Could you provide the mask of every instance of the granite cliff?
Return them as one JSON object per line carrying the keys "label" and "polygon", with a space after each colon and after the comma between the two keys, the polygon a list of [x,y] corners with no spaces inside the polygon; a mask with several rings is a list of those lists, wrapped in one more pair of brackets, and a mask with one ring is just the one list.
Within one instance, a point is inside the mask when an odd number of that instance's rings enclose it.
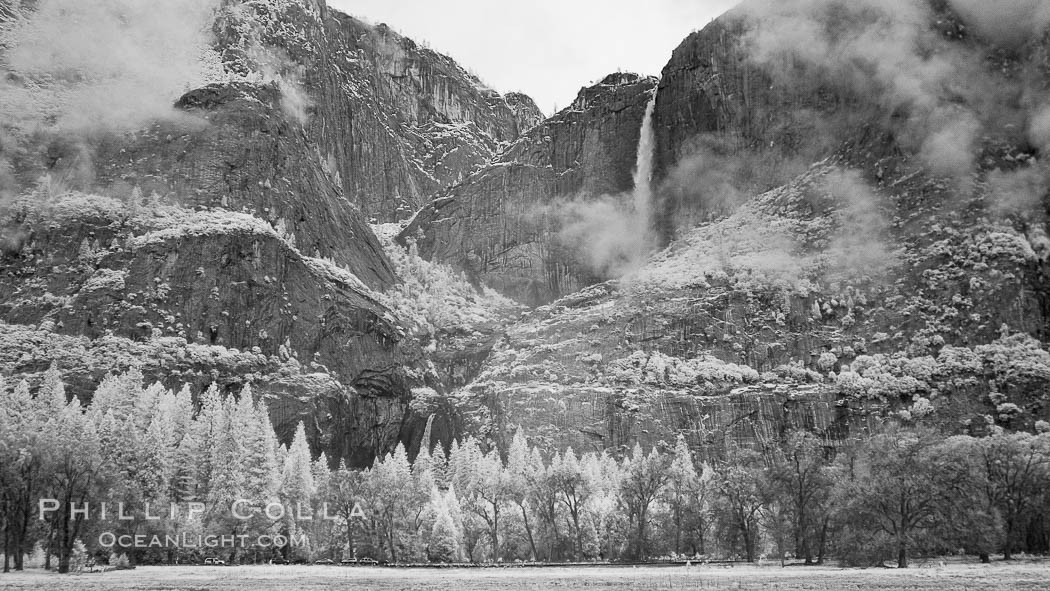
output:
{"label": "granite cliff", "polygon": [[319,4],[284,2],[228,2],[214,25],[225,63],[246,70],[271,71],[302,95],[298,106],[307,131],[338,186],[369,220],[383,222],[407,218],[420,208],[428,197],[486,164],[500,147],[516,139],[542,116],[529,97],[516,93],[507,100],[449,58],[420,45],[382,24],[373,26]]}
{"label": "granite cliff", "polygon": [[974,14],[957,12],[953,2],[918,3],[903,14],[891,13],[879,2],[745,3],[684,40],[661,73],[654,112],[654,224],[661,249],[641,267],[538,308],[509,330],[475,382],[458,393],[465,425],[504,445],[517,426],[555,448],[593,449],[668,444],[681,432],[702,450],[716,450],[731,440],[762,449],[798,426],[815,431],[832,447],[884,421],[930,424],[947,432],[983,432],[996,427],[1032,429],[1035,422],[1049,418],[1045,390],[1050,361],[1044,345],[1047,327],[1047,190],[1042,123],[1048,90],[1046,28],[1006,44]]}
{"label": "granite cliff", "polygon": [[414,241],[422,256],[460,268],[476,283],[489,285],[521,302],[532,305],[544,304],[604,278],[558,236],[565,220],[562,208],[568,203],[582,203],[631,191],[641,126],[656,80],[631,74],[611,74],[593,86],[582,89],[573,104],[538,125],[505,149],[491,162],[426,205],[398,237],[401,242]]}
{"label": "granite cliff", "polygon": [[[472,433],[501,446],[520,425],[536,443],[579,450],[666,444],[683,432],[697,448],[712,451],[731,440],[762,448],[798,426],[815,431],[832,447],[884,421],[930,424],[945,431],[980,433],[999,427],[1026,429],[1049,417],[1050,354],[1045,347],[1050,312],[1047,148],[1050,144],[1050,33],[1037,19],[1008,33],[959,1],[930,0],[893,13],[882,2],[747,2],[683,40],[658,78],[618,73],[582,90],[570,107],[545,119],[526,95],[495,93],[453,61],[382,26],[371,26],[312,0],[218,1],[200,16],[207,40],[177,84],[143,67],[148,85],[126,83],[120,71],[138,72],[135,62],[100,68],[86,54],[78,70],[38,60],[26,37],[63,29],[61,16],[88,9],[65,0],[0,3],[0,44],[4,67],[1,147],[0,371],[36,380],[53,363],[80,394],[107,373],[133,367],[169,385],[217,383],[234,394],[250,382],[286,440],[303,419],[316,450],[363,465],[401,440],[414,452],[429,416],[435,442]],[[122,31],[147,16],[133,11],[96,24]],[[141,105],[154,87],[169,90],[144,114]],[[103,108],[83,90],[105,89]]]}
{"label": "granite cliff", "polygon": [[[412,409],[413,391],[445,391],[451,371],[433,366],[423,349],[432,335],[421,327],[429,319],[392,294],[406,285],[367,222],[396,219],[412,213],[426,196],[472,172],[541,117],[530,98],[516,93],[506,101],[445,56],[421,47],[383,26],[373,27],[312,1],[218,2],[197,16],[201,29],[172,32],[163,19],[133,6],[93,7],[56,1],[41,3],[1,2],[5,75],[3,140],[0,144],[0,187],[3,235],[0,312],[3,322],[3,372],[36,381],[54,363],[77,395],[87,395],[105,374],[138,367],[147,379],[202,389],[213,381],[234,394],[250,383],[256,395],[266,399],[280,436],[290,438],[299,420],[305,421],[317,450],[360,466],[400,442],[416,440],[426,418]],[[179,53],[134,55],[89,55],[93,46],[82,28],[113,28],[133,45],[142,37],[155,44],[205,40],[180,63]],[[37,45],[55,43],[52,61],[40,61]],[[165,76],[164,67],[184,76]]]}

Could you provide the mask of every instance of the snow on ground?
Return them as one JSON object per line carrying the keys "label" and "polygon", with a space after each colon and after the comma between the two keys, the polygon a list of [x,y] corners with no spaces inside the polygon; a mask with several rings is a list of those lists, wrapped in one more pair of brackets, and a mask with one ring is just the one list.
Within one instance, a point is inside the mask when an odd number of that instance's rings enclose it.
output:
{"label": "snow on ground", "polygon": [[413,247],[406,248],[393,241],[404,226],[400,223],[388,223],[371,226],[402,281],[380,296],[380,301],[392,310],[401,319],[413,322],[425,332],[431,334],[442,330],[502,322],[507,318],[520,312],[521,306],[489,288],[477,289],[461,274],[446,265],[422,259]]}
{"label": "snow on ground", "polygon": [[165,589],[174,591],[219,589],[263,591],[291,589],[367,589],[371,591],[426,590],[486,591],[491,590],[526,591],[551,589],[626,590],[659,589],[665,590],[726,589],[755,590],[764,589],[825,591],[851,589],[934,591],[965,589],[1010,589],[1020,591],[1043,589],[1050,576],[1050,564],[1043,562],[994,563],[988,566],[972,563],[943,565],[938,559],[907,569],[842,569],[831,567],[803,567],[780,568],[778,564],[721,566],[614,567],[610,566],[529,568],[436,569],[390,569],[374,567],[309,566],[149,567],[95,574],[61,575],[33,570],[22,573],[0,574],[0,586],[6,589],[95,590]]}

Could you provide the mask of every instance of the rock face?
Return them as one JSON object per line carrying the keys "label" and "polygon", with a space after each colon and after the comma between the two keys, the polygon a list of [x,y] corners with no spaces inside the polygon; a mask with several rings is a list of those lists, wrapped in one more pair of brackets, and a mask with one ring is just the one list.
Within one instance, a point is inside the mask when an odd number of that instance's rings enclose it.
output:
{"label": "rock face", "polygon": [[532,98],[525,94],[517,92],[510,92],[505,95],[504,98],[511,109],[515,114],[515,118],[518,123],[519,131],[519,137],[529,130],[543,122],[544,118],[543,114]]}
{"label": "rock face", "polygon": [[[665,243],[674,237],[678,228],[709,215],[722,213],[720,199],[702,183],[688,183],[688,163],[709,161],[745,193],[763,192],[786,182],[813,163],[831,154],[840,141],[876,117],[852,98],[814,80],[812,84],[772,76],[768,70],[752,60],[744,39],[751,27],[745,15],[738,11],[723,16],[681,42],[662,72],[654,114],[656,145],[654,157],[654,180],[661,190],[656,224]],[[687,178],[675,178],[684,166]]]}
{"label": "rock face", "polygon": [[[955,137],[963,148],[986,157],[975,161],[974,173],[1015,166],[1003,156],[1029,151],[1033,145],[1024,132],[1046,87],[1047,42],[1042,33],[1020,47],[1001,47],[973,32],[978,29],[953,12],[949,1],[930,0],[910,5],[905,14],[866,13],[861,5],[837,13],[832,5],[819,3],[809,7],[771,7],[758,1],[745,2],[685,39],[674,51],[661,76],[654,114],[655,135],[654,181],[659,187],[658,226],[665,243],[695,222],[726,213],[725,197],[705,186],[719,187],[726,182],[747,196],[785,184],[821,159],[848,151],[851,165],[867,170],[871,184],[882,185],[920,169],[935,176],[950,176],[930,149],[937,136],[955,128],[944,121],[961,120],[979,129],[978,138],[967,132]],[[777,32],[808,29],[814,36],[810,44]],[[944,89],[953,80],[964,80],[973,87]],[[850,40],[868,33],[883,36],[880,41]],[[815,46],[832,55],[817,58],[807,51]],[[886,18],[885,27],[878,34],[873,19]],[[923,80],[910,89],[908,81]],[[700,174],[716,170],[712,178]]]}
{"label": "rock face", "polygon": [[400,241],[414,240],[423,256],[464,270],[475,281],[486,284],[530,306],[545,303],[601,279],[558,240],[562,205],[572,201],[586,202],[603,195],[612,195],[631,190],[641,125],[655,80],[631,74],[612,74],[594,86],[583,89],[569,107],[527,132],[525,136],[507,148],[491,163],[425,206],[400,236]]}
{"label": "rock face", "polygon": [[[756,13],[751,2],[689,37],[674,53],[660,80],[654,116],[657,225],[666,248],[617,282],[595,285],[539,308],[507,332],[479,376],[459,397],[465,427],[504,445],[517,426],[552,448],[604,448],[671,443],[680,432],[705,451],[730,439],[761,449],[796,427],[812,429],[832,447],[885,420],[927,424],[948,432],[982,432],[993,426],[1028,429],[1048,417],[1044,383],[1050,372],[1047,338],[1047,171],[1035,158],[1045,141],[1031,127],[1047,97],[1046,34],[1008,51],[974,35],[943,1],[916,7],[918,28],[883,31],[888,39],[908,39],[893,72],[881,70],[876,49],[855,56],[856,47],[829,45],[845,57],[840,62],[823,50],[815,63],[781,36],[764,37],[785,15]],[[815,30],[864,32],[870,23],[847,10],[832,20],[824,13],[786,15],[790,19],[815,21]],[[969,82],[982,92],[933,85],[909,96],[897,70]],[[927,54],[911,55],[912,45],[934,51],[936,68]],[[946,144],[958,147],[958,158],[946,163]],[[760,55],[763,42],[781,53]]]}
{"label": "rock face", "polygon": [[[396,444],[401,431],[411,419],[407,410],[410,388],[424,380],[419,347],[405,337],[403,328],[353,274],[329,261],[303,255],[268,224],[252,216],[220,210],[196,211],[161,204],[142,214],[116,199],[73,194],[52,197],[36,194],[5,211],[4,227],[22,232],[22,247],[5,251],[0,313],[6,323],[36,328],[31,338],[53,340],[56,348],[36,357],[12,338],[4,341],[12,350],[4,373],[34,375],[54,361],[66,373],[75,393],[87,394],[104,373],[143,364],[146,376],[176,386],[188,382],[201,389],[215,380],[232,392],[251,382],[259,393],[272,398],[271,410],[280,433],[290,436],[301,419],[327,434],[325,451],[362,463],[370,454]],[[128,348],[155,349],[163,344],[169,355],[111,356],[97,341],[125,340]],[[62,347],[100,349],[92,363],[64,363]],[[252,353],[250,365],[227,363],[243,351]],[[82,335],[84,340],[61,340],[60,335]]]}
{"label": "rock face", "polygon": [[276,70],[294,99],[289,106],[303,115],[306,131],[317,146],[322,160],[346,196],[361,208],[367,219],[383,222],[408,218],[433,195],[487,163],[501,146],[514,140],[541,117],[533,102],[520,96],[509,102],[449,58],[401,36],[384,25],[373,26],[319,4],[285,0],[269,2],[231,2],[215,24],[224,60],[246,70]]}
{"label": "rock face", "polygon": [[177,101],[177,107],[200,121],[162,123],[136,134],[133,141],[103,140],[95,150],[95,183],[105,194],[128,196],[133,187],[145,195],[157,194],[169,198],[190,209],[218,208],[248,213],[268,222],[306,255],[328,259],[350,271],[372,288],[383,289],[396,280],[373,234],[358,211],[330,180],[317,156],[316,148],[302,128],[282,115],[280,90],[275,86],[215,85],[189,92]]}
{"label": "rock face", "polygon": [[[1044,385],[1050,377],[1050,355],[1036,338],[1045,322],[1038,297],[1017,281],[996,282],[998,278],[1038,273],[1043,264],[1023,235],[1008,227],[969,224],[976,235],[954,254],[909,244],[895,273],[913,266],[928,279],[936,273],[946,295],[931,292],[933,285],[882,281],[840,269],[833,282],[825,280],[829,261],[822,254],[775,256],[785,245],[782,232],[823,242],[836,230],[833,215],[814,215],[805,202],[824,191],[821,181],[836,170],[825,164],[790,185],[764,194],[722,221],[698,227],[644,267],[617,282],[598,284],[535,310],[508,330],[477,378],[457,397],[464,431],[483,434],[497,445],[505,445],[519,426],[538,444],[553,448],[629,450],[637,441],[645,447],[672,443],[680,433],[704,453],[717,453],[730,441],[760,449],[770,447],[792,429],[808,428],[833,448],[887,420],[931,425],[949,432],[981,432],[993,425],[1028,429],[1050,416]],[[952,274],[980,283],[985,291],[957,298]],[[756,231],[756,227],[779,229],[726,244],[726,237]],[[1016,414],[999,412],[1009,402],[1024,410]],[[805,290],[789,283],[793,278],[809,277]],[[966,306],[962,315],[953,306]]]}
{"label": "rock face", "polygon": [[[0,373],[36,380],[53,363],[82,396],[107,372],[139,367],[148,379],[241,392],[247,384],[266,402],[285,441],[304,420],[316,450],[360,466],[402,441],[415,450],[427,416],[436,415],[433,433],[442,442],[471,433],[503,445],[519,425],[539,444],[578,450],[668,444],[681,432],[705,450],[732,440],[764,448],[795,427],[814,430],[832,447],[885,420],[977,433],[995,426],[1030,429],[1050,412],[1048,180],[1045,104],[1050,104],[1047,35],[1006,50],[976,35],[941,2],[914,3],[912,18],[896,19],[836,2],[839,12],[784,13],[783,3],[749,2],[690,37],[674,52],[660,79],[617,73],[582,91],[571,106],[545,120],[529,97],[514,93],[501,97],[447,58],[396,34],[330,10],[318,0],[225,0],[214,23],[218,78],[181,94],[172,113],[131,129],[72,132],[45,116],[23,129],[5,121],[0,152]],[[654,200],[659,250],[611,278],[563,236],[577,209],[631,201],[643,119],[655,89]],[[799,53],[783,19],[811,19],[818,52]],[[36,3],[0,1],[0,27],[30,15]],[[29,93],[45,81],[10,71],[0,91]],[[375,225],[406,248],[379,241],[368,221],[403,222],[416,213],[405,229]],[[486,286],[535,308],[524,311]],[[893,69],[872,60],[893,54]],[[623,231],[648,232],[643,221]]]}
{"label": "rock face", "polygon": [[[276,0],[264,2],[223,2],[213,25],[225,80],[186,92],[170,112],[138,129],[72,131],[44,124],[32,133],[15,129],[0,149],[4,195],[0,216],[4,244],[0,264],[0,315],[5,333],[2,372],[35,380],[54,362],[78,395],[87,396],[106,372],[139,367],[147,378],[175,387],[188,382],[199,391],[214,381],[233,394],[250,384],[254,393],[267,400],[279,434],[289,440],[299,420],[306,423],[316,450],[361,466],[403,441],[412,446],[427,419],[412,410],[413,389],[428,386],[442,392],[451,378],[432,369],[411,326],[380,301],[401,281],[365,219],[391,220],[411,214],[428,195],[470,173],[542,116],[529,98],[516,94],[509,103],[449,59],[379,26],[374,28],[310,0]],[[0,20],[33,16],[31,5],[2,2]],[[15,73],[5,83],[29,87],[33,80]]]}

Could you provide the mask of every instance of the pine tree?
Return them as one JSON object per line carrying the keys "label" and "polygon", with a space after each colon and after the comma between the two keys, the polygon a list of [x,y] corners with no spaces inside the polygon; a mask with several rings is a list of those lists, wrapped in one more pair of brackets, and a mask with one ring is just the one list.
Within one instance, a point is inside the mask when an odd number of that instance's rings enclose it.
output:
{"label": "pine tree", "polygon": [[594,516],[589,512],[583,512],[581,520],[582,539],[581,552],[582,556],[587,559],[594,559],[598,557],[601,551],[601,544]]}
{"label": "pine tree", "polygon": [[178,449],[178,444],[184,435],[179,430],[179,422],[173,414],[178,410],[175,405],[176,398],[174,393],[166,391],[160,395],[158,402],[150,419],[143,439],[146,449],[155,450],[156,458],[156,463],[160,470],[158,477],[159,488],[153,498],[169,500],[172,483],[175,477],[176,457]]}
{"label": "pine tree", "polygon": [[448,511],[453,523],[459,548],[457,559],[460,560],[465,556],[467,550],[466,546],[464,517],[462,505],[454,487],[450,487],[448,490],[441,494],[441,501]]}
{"label": "pine tree", "polygon": [[355,555],[360,532],[363,528],[364,517],[356,515],[356,509],[363,506],[367,493],[363,475],[361,471],[349,469],[344,461],[341,461],[339,467],[331,476],[326,497],[327,501],[334,507],[333,514],[338,515],[342,521],[345,531],[347,549],[351,557]]}
{"label": "pine tree", "polygon": [[259,499],[247,493],[247,475],[245,467],[242,463],[248,458],[242,440],[243,431],[238,431],[239,424],[233,405],[227,402],[222,405],[222,410],[213,445],[210,449],[202,449],[202,453],[208,456],[211,469],[206,500],[207,509],[206,520],[208,526],[224,533],[239,533],[231,511],[234,502],[240,499]]}
{"label": "pine tree", "polygon": [[185,384],[182,389],[169,398],[168,403],[169,409],[169,413],[174,423],[173,428],[177,439],[176,446],[181,442],[181,438],[188,432],[194,416],[193,395],[189,385]]}
{"label": "pine tree", "polygon": [[329,463],[326,455],[323,451],[316,460],[311,463],[311,469],[316,491],[313,499],[312,510],[315,517],[312,526],[313,536],[316,541],[315,549],[319,551],[323,548],[329,549],[328,557],[337,560],[339,559],[338,550],[342,544],[334,542],[338,538],[333,520],[323,517],[333,515],[328,508],[330,486],[333,474],[329,467]]}
{"label": "pine tree", "polygon": [[598,546],[596,554],[603,557],[614,555],[613,545],[624,535],[619,529],[621,520],[619,518],[620,510],[619,503],[620,485],[622,478],[620,467],[616,460],[604,452],[600,454],[587,453],[581,461],[581,469],[591,491],[586,507],[586,516],[590,519],[596,534]]}
{"label": "pine tree", "polygon": [[434,447],[429,457],[433,479],[436,486],[443,489],[447,489],[452,484],[451,469],[449,461],[449,455],[440,444]]}
{"label": "pine tree", "polygon": [[37,500],[44,484],[46,452],[50,435],[45,429],[48,414],[42,400],[33,398],[27,382],[23,380],[9,392],[0,382],[0,510],[0,525],[3,529],[4,549],[4,572],[10,571],[13,556],[15,571],[24,569],[23,557],[28,549],[30,527]]}
{"label": "pine tree", "polygon": [[308,503],[316,493],[316,487],[313,474],[313,464],[308,443],[306,439],[305,425],[299,422],[291,445],[288,449],[288,453],[284,461],[281,488],[281,494],[291,503],[299,502]]}
{"label": "pine tree", "polygon": [[204,455],[196,437],[200,432],[193,428],[197,425],[195,420],[189,426],[188,430],[182,437],[176,449],[173,459],[172,475],[169,488],[169,498],[175,503],[198,501],[198,494],[206,491],[205,487],[199,484],[198,478],[202,471],[199,461]]}
{"label": "pine tree", "polygon": [[[170,477],[167,463],[170,425],[166,424],[160,408],[160,401],[166,390],[158,384],[144,389],[141,385],[141,374],[135,370],[125,374],[108,378],[103,396],[93,399],[86,412],[98,432],[101,455],[104,463],[112,468],[116,485],[110,493],[128,506],[143,506],[148,502],[154,507],[166,500],[167,481]],[[142,518],[127,522],[118,521],[114,524],[122,532],[129,533],[136,532],[141,525]]]}
{"label": "pine tree", "polygon": [[311,470],[317,490],[319,494],[323,491],[327,489],[330,478],[332,473],[326,453],[322,452],[314,462],[313,460]]}
{"label": "pine tree", "polygon": [[104,466],[97,430],[85,414],[79,400],[74,397],[68,402],[60,376],[55,372],[49,371],[39,396],[45,400],[45,410],[48,418],[44,425],[47,432],[63,435],[51,440],[46,451],[45,470],[49,492],[59,503],[59,508],[49,521],[55,538],[60,574],[69,572],[79,534],[85,518],[82,514],[72,515],[71,503],[84,504],[101,484],[104,477]]}
{"label": "pine tree", "polygon": [[[299,422],[292,442],[284,459],[280,489],[280,495],[285,508],[284,523],[285,535],[290,537],[294,532],[309,533],[308,524],[313,521],[313,516],[305,513],[311,511],[317,490],[313,475],[311,457],[304,424]],[[302,513],[303,522],[297,521]]]}
{"label": "pine tree", "polygon": [[131,412],[134,426],[138,432],[144,432],[148,427],[152,419],[156,414],[163,398],[166,394],[166,390],[163,385],[157,382],[145,388],[142,387],[141,382],[136,382],[131,390],[134,394],[131,400],[132,405]]}
{"label": "pine tree", "polygon": [[472,560],[476,558],[474,554],[480,540],[487,535],[491,538],[491,516],[486,517],[488,501],[479,495],[482,473],[480,466],[484,458],[477,441],[473,437],[469,437],[459,445],[453,444],[453,450],[449,458],[449,470],[451,474],[451,485],[459,494],[458,501],[463,510],[462,520],[464,548]]}
{"label": "pine tree", "polygon": [[105,377],[94,392],[88,412],[95,424],[108,412],[113,411],[115,418],[122,422],[134,413],[134,407],[141,396],[143,378],[141,372],[137,369],[133,368],[122,374],[110,374]]}
{"label": "pine tree", "polygon": [[195,467],[195,475],[185,480],[193,483],[193,490],[186,498],[203,501],[208,497],[212,484],[213,469],[212,456],[222,437],[225,424],[225,405],[219,393],[217,384],[213,383],[199,398],[199,409],[185,436],[191,441],[181,445],[181,452],[187,452],[192,448],[198,454],[193,463]]}
{"label": "pine tree", "polygon": [[534,529],[534,519],[529,502],[529,490],[542,473],[544,468],[541,461],[538,465],[533,461],[523,430],[519,427],[513,437],[508,453],[508,459],[506,472],[510,497],[521,517],[524,532],[529,545],[531,560],[536,560],[539,556]]}
{"label": "pine tree", "polygon": [[[232,508],[232,502],[238,498],[247,499],[261,507],[280,502],[279,492],[282,474],[276,453],[279,446],[265,405],[254,401],[251,387],[245,384],[235,402],[229,402],[227,406],[233,431],[231,435],[237,440],[232,447],[236,464],[234,477],[240,487],[240,496],[226,502],[221,506],[225,510]],[[271,533],[279,525],[271,523],[263,511],[258,511],[250,520],[235,519],[231,524],[238,533],[256,535]],[[306,473],[309,477],[309,452],[307,447]],[[285,519],[291,517],[286,506]],[[289,534],[296,530],[286,527]]]}
{"label": "pine tree", "polygon": [[680,434],[676,441],[673,458],[669,466],[668,485],[665,491],[664,497],[671,511],[674,530],[674,552],[679,555],[682,551],[682,540],[683,525],[687,515],[695,509],[696,491],[699,482],[699,478],[695,468],[691,451],[684,436]]}
{"label": "pine tree", "polygon": [[430,537],[428,557],[431,561],[448,563],[455,561],[459,551],[458,532],[454,521],[444,498],[439,494],[435,494],[433,504],[435,508],[435,518]]}
{"label": "pine tree", "polygon": [[406,497],[406,491],[411,495],[412,475],[404,446],[399,443],[394,452],[386,456],[383,461],[374,467],[373,475],[376,488],[373,502],[382,536],[382,541],[387,547],[391,562],[397,562],[398,558],[397,550],[407,511],[411,499]]}
{"label": "pine tree", "polygon": [[413,550],[417,556],[422,557],[432,530],[433,519],[435,518],[434,509],[431,505],[430,494],[437,486],[433,470],[434,463],[428,450],[422,446],[411,466],[412,479],[411,484],[411,490],[407,492],[410,498],[408,504],[408,510],[411,515],[410,529],[414,534],[414,541],[416,546]]}
{"label": "pine tree", "polygon": [[129,200],[128,208],[129,212],[129,217],[134,218],[138,216],[141,211],[143,198],[141,189],[136,185],[132,190]]}
{"label": "pine tree", "polygon": [[472,437],[468,437],[463,443],[458,445],[454,441],[452,451],[449,457],[449,470],[451,474],[451,483],[463,494],[474,489],[476,479],[478,474],[477,465],[482,455],[477,441]]}

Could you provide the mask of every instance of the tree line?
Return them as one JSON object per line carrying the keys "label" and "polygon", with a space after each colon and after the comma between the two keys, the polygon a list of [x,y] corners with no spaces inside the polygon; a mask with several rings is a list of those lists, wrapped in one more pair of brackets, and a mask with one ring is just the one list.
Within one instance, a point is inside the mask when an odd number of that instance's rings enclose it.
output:
{"label": "tree line", "polygon": [[[1050,544],[1050,427],[1040,422],[1037,434],[992,429],[987,437],[944,436],[930,430],[891,426],[835,447],[807,431],[788,432],[774,449],[755,450],[731,443],[702,462],[684,437],[646,451],[638,445],[620,457],[598,451],[549,450],[531,444],[520,430],[504,449],[472,438],[432,445],[428,426],[420,452],[411,462],[402,444],[364,470],[312,456],[302,423],[289,443],[279,443],[263,403],[254,401],[249,386],[237,396],[222,396],[214,386],[195,397],[188,387],[176,392],[157,384],[144,387],[139,372],[105,378],[87,406],[67,394],[58,372],[52,368],[34,394],[27,383],[0,384],[0,528],[3,534],[4,570],[25,568],[25,556],[42,553],[44,562],[63,572],[90,555],[139,563],[177,563],[218,556],[232,563],[290,560],[374,558],[398,563],[627,560],[732,558],[753,561],[763,557],[823,564],[830,556],[846,564],[871,564],[891,560],[905,568],[913,556],[966,553],[987,561],[996,553],[1008,559],[1016,552],[1046,552]],[[227,536],[238,544],[213,546],[147,543],[125,547],[112,543],[120,537],[146,541]],[[261,544],[261,539],[289,541],[285,544]],[[54,499],[44,511],[40,499]],[[101,502],[111,509],[101,516]]]}

